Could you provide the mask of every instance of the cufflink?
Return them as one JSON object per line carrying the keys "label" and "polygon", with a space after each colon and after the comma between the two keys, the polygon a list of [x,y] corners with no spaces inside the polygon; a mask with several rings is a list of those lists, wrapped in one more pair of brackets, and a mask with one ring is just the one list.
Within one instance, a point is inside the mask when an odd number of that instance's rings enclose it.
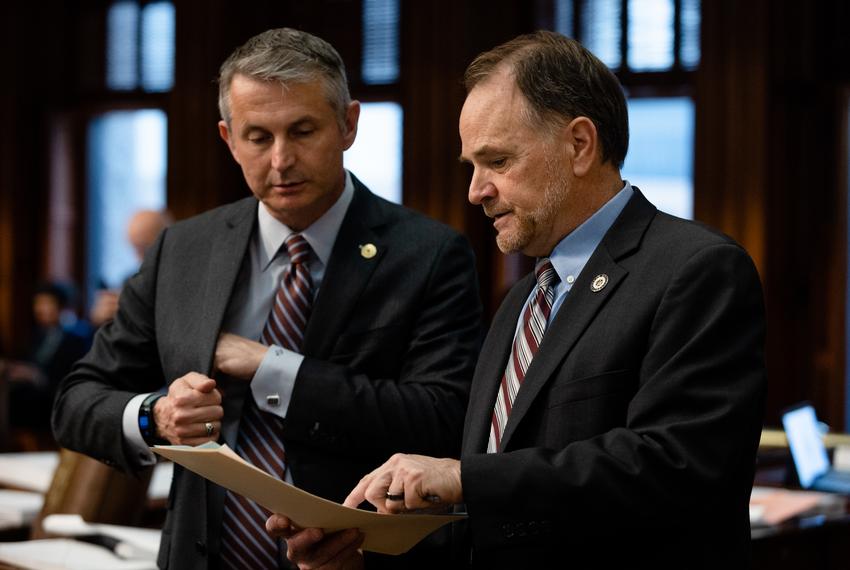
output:
{"label": "cufflink", "polygon": [[266,397],[267,405],[275,407],[279,406],[280,402],[280,398],[278,394],[274,394]]}

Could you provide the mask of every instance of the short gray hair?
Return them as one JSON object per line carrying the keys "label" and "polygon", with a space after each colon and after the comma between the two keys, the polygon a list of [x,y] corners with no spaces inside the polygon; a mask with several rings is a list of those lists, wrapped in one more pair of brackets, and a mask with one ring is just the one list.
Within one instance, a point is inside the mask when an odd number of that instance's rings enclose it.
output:
{"label": "short gray hair", "polygon": [[233,78],[238,74],[264,81],[278,81],[282,86],[291,83],[303,83],[319,79],[323,82],[328,100],[337,113],[340,125],[344,124],[346,110],[351,101],[344,64],[338,52],[327,42],[308,33],[288,28],[280,28],[267,31],[253,37],[233,52],[221,66],[219,76],[219,96],[218,103],[221,117],[229,126],[231,121],[230,102],[230,91]]}

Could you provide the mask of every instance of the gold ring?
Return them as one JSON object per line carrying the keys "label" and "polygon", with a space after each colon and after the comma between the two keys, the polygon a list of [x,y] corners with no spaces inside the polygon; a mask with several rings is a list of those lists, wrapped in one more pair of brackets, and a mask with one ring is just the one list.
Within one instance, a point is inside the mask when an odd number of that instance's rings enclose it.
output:
{"label": "gold ring", "polygon": [[207,436],[212,436],[214,431],[214,427],[212,423],[210,422],[205,422],[204,426],[205,426]]}

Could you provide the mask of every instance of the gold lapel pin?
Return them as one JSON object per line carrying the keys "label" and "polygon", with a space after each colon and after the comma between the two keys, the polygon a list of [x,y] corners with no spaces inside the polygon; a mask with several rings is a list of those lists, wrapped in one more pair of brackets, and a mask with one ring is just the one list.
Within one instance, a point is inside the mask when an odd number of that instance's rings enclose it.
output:
{"label": "gold lapel pin", "polygon": [[370,259],[374,257],[377,253],[377,249],[375,245],[371,243],[367,243],[367,244],[359,246],[361,256],[366,259]]}
{"label": "gold lapel pin", "polygon": [[590,286],[591,291],[595,293],[601,291],[607,284],[609,280],[608,276],[605,274],[600,274],[595,277],[592,282]]}

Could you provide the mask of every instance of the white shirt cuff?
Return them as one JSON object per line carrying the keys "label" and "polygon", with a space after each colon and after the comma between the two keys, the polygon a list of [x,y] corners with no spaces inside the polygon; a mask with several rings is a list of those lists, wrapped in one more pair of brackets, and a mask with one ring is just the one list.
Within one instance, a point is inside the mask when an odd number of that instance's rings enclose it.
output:
{"label": "white shirt cuff", "polygon": [[134,454],[140,466],[148,466],[156,463],[156,457],[150,450],[143,438],[138,423],[138,417],[142,402],[151,394],[143,393],[132,398],[128,403],[125,408],[122,419],[122,427],[124,439],[130,452]]}
{"label": "white shirt cuff", "polygon": [[278,346],[272,345],[266,353],[251,382],[251,388],[254,399],[259,409],[271,413],[285,419],[294,387],[294,383],[304,356],[287,349]]}

